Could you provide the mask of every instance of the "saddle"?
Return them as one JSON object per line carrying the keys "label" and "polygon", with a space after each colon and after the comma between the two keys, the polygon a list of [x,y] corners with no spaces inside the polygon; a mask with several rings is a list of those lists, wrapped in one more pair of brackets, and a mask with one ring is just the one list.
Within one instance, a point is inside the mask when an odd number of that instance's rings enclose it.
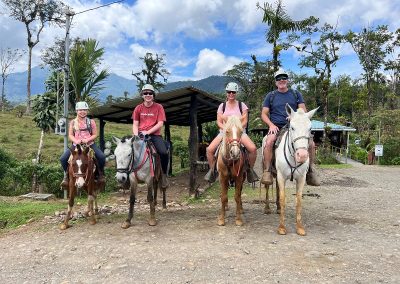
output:
{"label": "saddle", "polygon": [[285,126],[281,128],[277,134],[277,138],[274,144],[272,151],[271,168],[271,172],[274,177],[276,177],[277,172],[276,168],[275,150],[277,149],[281,142],[284,134],[288,131],[288,127],[286,124]]}

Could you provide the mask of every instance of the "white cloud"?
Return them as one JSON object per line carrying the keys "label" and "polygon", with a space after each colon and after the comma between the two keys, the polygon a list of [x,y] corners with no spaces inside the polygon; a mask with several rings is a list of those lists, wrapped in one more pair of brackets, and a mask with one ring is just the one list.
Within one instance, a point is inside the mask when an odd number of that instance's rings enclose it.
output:
{"label": "white cloud", "polygon": [[243,60],[236,57],[230,56],[226,56],[222,53],[217,50],[213,49],[211,50],[206,48],[200,51],[194,72],[195,77],[201,79],[199,78],[204,78],[211,75],[222,75],[226,71],[232,68],[232,66],[239,63]]}

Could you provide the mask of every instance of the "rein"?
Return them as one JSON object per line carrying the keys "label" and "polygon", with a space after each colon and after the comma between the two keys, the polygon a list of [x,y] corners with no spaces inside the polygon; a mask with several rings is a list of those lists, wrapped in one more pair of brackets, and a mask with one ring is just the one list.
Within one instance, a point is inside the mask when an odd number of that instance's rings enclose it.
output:
{"label": "rein", "polygon": [[[290,142],[290,147],[289,144],[289,136],[291,132],[289,127],[288,131],[285,138],[284,145],[284,156],[287,163],[290,168],[291,174],[290,181],[293,181],[293,176],[295,171],[305,163],[301,163],[297,165],[296,164],[296,160],[294,156],[294,152],[298,149],[308,149],[305,147],[300,147],[296,149],[294,146],[294,143],[299,140],[301,139],[305,139],[309,140],[309,137],[305,136],[301,136],[297,137]],[[293,167],[288,158],[286,150],[289,152],[295,163],[295,164]],[[294,151],[293,153],[291,150],[291,149]]]}

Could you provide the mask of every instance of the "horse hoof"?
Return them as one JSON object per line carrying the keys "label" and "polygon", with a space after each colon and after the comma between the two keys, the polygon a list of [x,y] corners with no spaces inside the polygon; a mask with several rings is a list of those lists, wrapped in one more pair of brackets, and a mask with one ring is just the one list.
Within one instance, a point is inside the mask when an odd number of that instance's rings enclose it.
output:
{"label": "horse hoof", "polygon": [[236,220],[235,222],[236,226],[242,226],[243,225],[243,221],[241,220]]}
{"label": "horse hoof", "polygon": [[273,211],[269,208],[265,208],[264,210],[264,214],[271,214],[272,212]]}
{"label": "horse hoof", "polygon": [[278,234],[281,235],[286,235],[287,232],[285,228],[281,227],[279,227],[278,230]]}
{"label": "horse hoof", "polygon": [[126,222],[122,224],[121,227],[121,228],[126,229],[130,227],[131,226],[130,222]]}
{"label": "horse hoof", "polygon": [[276,214],[280,214],[281,212],[280,208],[279,210],[278,208],[276,211]]}
{"label": "horse hoof", "polygon": [[90,220],[89,223],[91,225],[95,225],[96,224],[96,220]]}
{"label": "horse hoof", "polygon": [[61,224],[60,227],[61,230],[64,230],[68,228],[69,226],[66,224]]}
{"label": "horse hoof", "polygon": [[149,219],[148,223],[150,226],[154,226],[158,224],[157,223],[155,219]]}
{"label": "horse hoof", "polygon": [[305,228],[297,228],[297,231],[296,231],[298,235],[303,236],[307,235],[306,234],[305,230],[303,229]]}

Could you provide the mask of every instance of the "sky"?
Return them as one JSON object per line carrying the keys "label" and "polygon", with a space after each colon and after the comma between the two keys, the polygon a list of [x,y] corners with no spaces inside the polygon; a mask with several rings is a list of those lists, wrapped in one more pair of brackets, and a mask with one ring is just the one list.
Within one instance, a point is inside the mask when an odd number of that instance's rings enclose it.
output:
{"label": "sky", "polygon": [[[148,52],[165,54],[166,67],[171,74],[168,78],[169,82],[184,80],[198,80],[213,75],[220,75],[242,61],[251,62],[251,54],[256,55],[259,60],[271,59],[272,47],[265,40],[265,33],[268,27],[262,20],[263,12],[255,7],[257,2],[263,5],[263,1],[249,0],[130,0],[82,13],[80,12],[113,2],[113,0],[66,0],[62,1],[71,7],[76,14],[72,20],[70,37],[95,38],[105,50],[103,66],[111,72],[132,80],[132,72],[141,71],[143,63],[138,57],[142,57]],[[312,15],[319,18],[321,24],[326,23],[337,26],[339,31],[346,32],[350,30],[357,31],[364,27],[375,27],[380,24],[386,24],[392,32],[400,27],[400,2],[391,0],[337,0],[333,1],[317,0],[282,0],[286,11],[293,20],[301,20]],[[24,25],[8,16],[0,1],[0,47],[26,49],[26,31]],[[345,74],[356,77],[362,72],[361,67],[357,58],[349,45],[344,44],[340,50],[341,57],[333,73],[334,77]],[[54,27],[46,27],[40,37],[40,42],[33,50],[33,67],[41,64],[40,55],[43,49],[54,44],[55,38],[65,38],[65,29]],[[292,49],[282,52],[281,59],[284,68],[299,73],[312,72],[298,67],[300,55],[297,51]],[[26,71],[28,58],[27,54],[14,66],[14,72]]]}

